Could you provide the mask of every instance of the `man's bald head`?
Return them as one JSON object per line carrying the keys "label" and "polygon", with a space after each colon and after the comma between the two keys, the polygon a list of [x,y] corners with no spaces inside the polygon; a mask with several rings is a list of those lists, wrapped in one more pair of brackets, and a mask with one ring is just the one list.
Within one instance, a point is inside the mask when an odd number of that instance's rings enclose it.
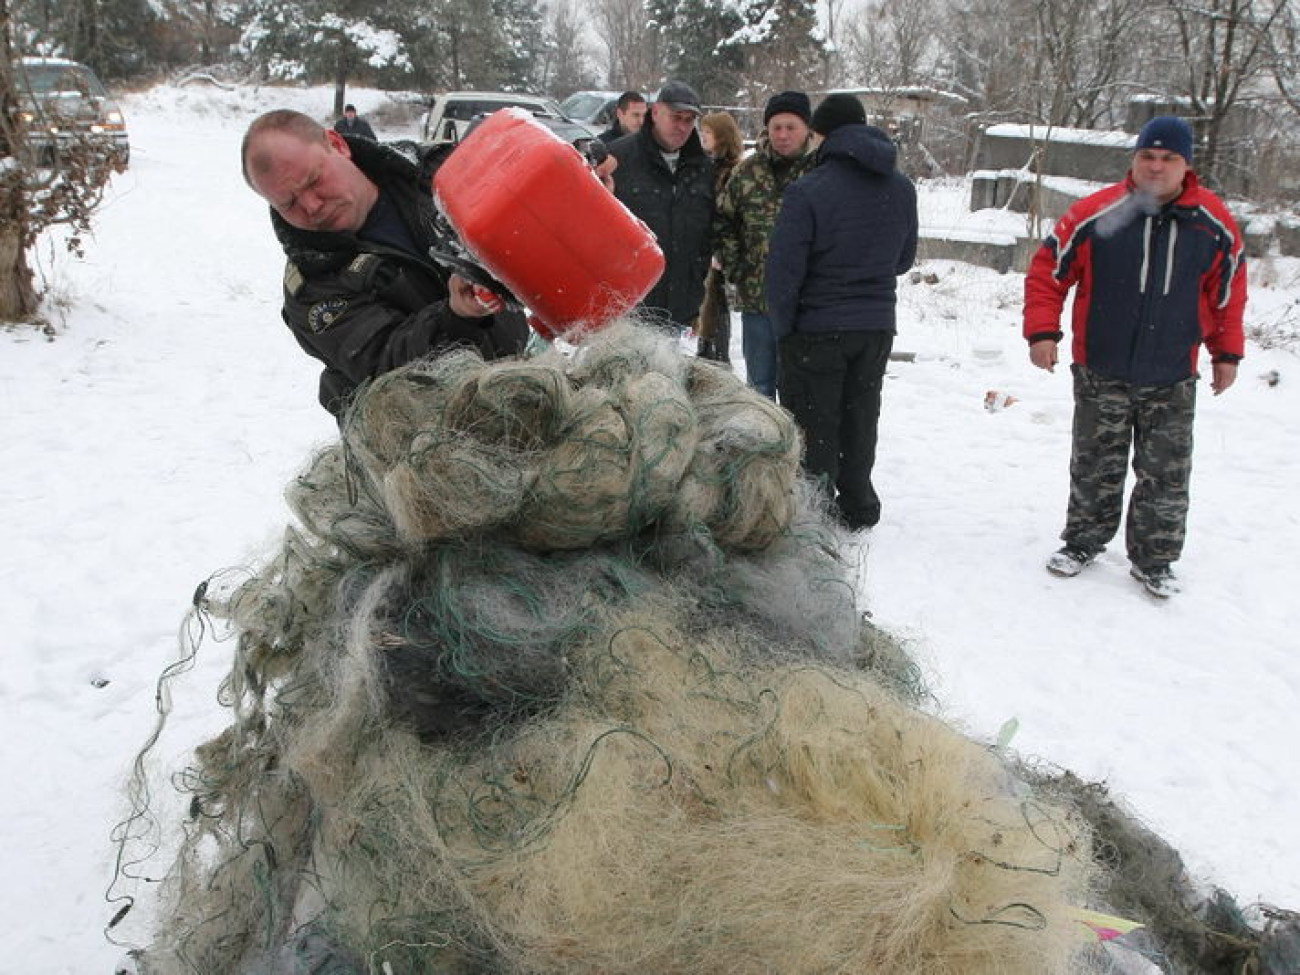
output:
{"label": "man's bald head", "polygon": [[351,148],[343,135],[322,126],[304,113],[284,109],[268,112],[252,122],[243,139],[241,149],[242,172],[248,185],[268,202],[290,225],[304,230],[353,234],[360,230],[378,198],[378,188],[353,161]]}
{"label": "man's bald head", "polygon": [[254,120],[245,133],[241,145],[241,167],[246,183],[255,190],[254,178],[265,174],[273,164],[272,156],[263,146],[261,137],[268,133],[285,133],[296,137],[305,143],[325,142],[327,129],[304,113],[288,109],[277,109],[265,113]]}

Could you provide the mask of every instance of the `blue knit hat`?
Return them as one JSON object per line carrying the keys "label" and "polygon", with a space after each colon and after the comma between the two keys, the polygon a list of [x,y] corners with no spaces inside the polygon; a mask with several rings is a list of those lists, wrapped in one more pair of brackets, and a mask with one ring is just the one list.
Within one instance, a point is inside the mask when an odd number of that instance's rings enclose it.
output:
{"label": "blue knit hat", "polygon": [[1183,119],[1172,116],[1159,116],[1151,119],[1142,128],[1137,138],[1135,149],[1159,148],[1174,152],[1184,157],[1188,164],[1192,164],[1193,146],[1193,133],[1188,123]]}

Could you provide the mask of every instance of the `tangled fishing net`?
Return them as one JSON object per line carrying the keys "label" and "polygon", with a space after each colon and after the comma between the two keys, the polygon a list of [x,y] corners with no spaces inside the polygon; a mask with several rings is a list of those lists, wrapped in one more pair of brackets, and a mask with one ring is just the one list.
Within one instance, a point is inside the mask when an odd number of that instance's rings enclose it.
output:
{"label": "tangled fishing net", "polygon": [[373,382],[348,413],[339,443],[321,450],[288,493],[299,523],[264,569],[235,587],[208,586],[195,612],[227,622],[239,644],[223,693],[234,715],[225,732],[201,746],[187,780],[192,797],[185,841],[167,878],[164,917],[141,961],[144,972],[643,973],[1072,973],[1102,970],[1072,912],[1097,884],[1089,830],[1067,805],[1040,798],[994,754],[923,711],[924,689],[908,655],[860,614],[836,534],[798,473],[800,439],[787,414],[716,366],[679,356],[672,341],[623,325],[594,338],[573,354],[488,364],[467,353],[409,366]]}

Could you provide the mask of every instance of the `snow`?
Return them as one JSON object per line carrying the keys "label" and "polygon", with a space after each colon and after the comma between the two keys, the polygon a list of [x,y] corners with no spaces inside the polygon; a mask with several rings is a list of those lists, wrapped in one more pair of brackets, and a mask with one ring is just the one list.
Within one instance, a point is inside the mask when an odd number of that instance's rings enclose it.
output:
{"label": "snow", "polygon": [[988,127],[985,131],[985,136],[1011,138],[1032,139],[1045,138],[1055,142],[1068,142],[1080,144],[1122,147],[1131,148],[1135,138],[1132,134],[1121,131],[1082,129],[1064,127],[1007,123],[1002,123]]}
{"label": "snow", "polygon": [[1008,178],[1031,182],[1040,182],[1046,187],[1081,198],[1104,187],[1108,183],[1071,177],[1051,175],[1040,176],[1025,168],[1019,169],[981,170],[972,171],[969,175],[971,179],[985,179]]}
{"label": "snow", "polygon": [[971,193],[970,180],[946,178],[924,182],[918,197],[918,217],[922,235],[949,239],[1000,244],[1014,244],[1016,238],[1029,235],[1027,215],[1004,208],[986,208],[973,212],[968,210]]}
{"label": "snow", "polygon": [[[237,147],[244,126],[260,109],[288,104],[325,117],[331,89],[156,89],[124,99],[133,141],[132,168],[114,181],[82,263],[47,242],[37,252],[60,327],[54,342],[33,331],[0,331],[0,651],[6,664],[0,680],[0,825],[9,838],[0,903],[15,970],[50,974],[106,971],[121,952],[100,933],[122,902],[104,900],[115,866],[110,831],[128,812],[123,785],[154,721],[155,679],[180,652],[179,625],[197,584],[221,569],[252,565],[269,552],[288,517],[281,490],[314,448],[335,436],[333,421],[314,402],[318,370],[278,319],[282,259],[261,204],[240,180]],[[915,354],[888,370],[878,472],[885,517],[859,550],[864,602],[879,623],[903,637],[929,673],[943,715],[983,740],[1017,718],[1016,750],[1107,783],[1181,852],[1197,878],[1223,885],[1239,899],[1300,907],[1300,824],[1293,750],[1300,737],[1300,611],[1293,593],[1299,546],[1300,378],[1295,349],[1250,347],[1237,386],[1220,398],[1202,387],[1183,595],[1156,603],[1129,578],[1120,543],[1073,581],[1051,578],[1041,566],[1056,544],[1065,503],[1071,405],[1068,373],[1032,370],[1018,332],[1020,276],[936,261],[901,284],[899,351]],[[152,786],[165,829],[174,836],[181,812],[165,781],[194,745],[223,725],[215,689],[229,661],[230,644],[206,639],[193,671],[175,683],[175,714],[161,745]],[[1300,262],[1276,257],[1256,262],[1249,322],[1291,329],[1300,314]],[[921,187],[922,211],[955,230],[966,226],[964,183],[951,180]],[[143,942],[156,884],[118,885],[140,903],[114,933]],[[1016,398],[999,412],[983,408],[990,389]],[[359,90],[348,97],[366,111],[380,96]],[[138,869],[156,879],[167,866],[163,855]]]}

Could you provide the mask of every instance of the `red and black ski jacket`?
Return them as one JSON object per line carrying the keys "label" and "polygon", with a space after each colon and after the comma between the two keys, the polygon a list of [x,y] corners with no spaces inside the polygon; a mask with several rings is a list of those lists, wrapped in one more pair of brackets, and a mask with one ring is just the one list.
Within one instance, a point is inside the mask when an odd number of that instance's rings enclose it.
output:
{"label": "red and black ski jacket", "polygon": [[1246,277],[1242,235],[1220,198],[1200,186],[1190,170],[1180,196],[1164,206],[1143,202],[1130,177],[1072,204],[1033,257],[1025,282],[1024,335],[1029,342],[1061,338],[1060,316],[1069,288],[1076,287],[1071,320],[1073,361],[1103,376],[1140,385],[1169,385],[1195,374],[1200,343],[1204,343],[1216,361],[1238,361],[1245,350],[1242,322],[1246,297]]}

